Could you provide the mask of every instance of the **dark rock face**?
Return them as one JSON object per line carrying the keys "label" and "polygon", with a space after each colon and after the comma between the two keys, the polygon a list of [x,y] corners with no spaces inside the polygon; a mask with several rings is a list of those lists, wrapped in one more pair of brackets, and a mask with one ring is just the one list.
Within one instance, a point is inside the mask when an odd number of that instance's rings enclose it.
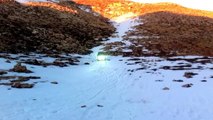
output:
{"label": "dark rock face", "polygon": [[101,39],[108,36],[115,31],[115,28],[109,23],[107,19],[100,16],[95,16],[91,13],[86,12],[78,8],[78,4],[71,2],[50,3],[46,2],[31,2],[28,4],[23,5],[16,2],[9,2],[4,0],[3,2],[0,2],[0,52],[21,53],[33,52],[50,54],[55,53],[72,53],[87,54],[91,52],[89,49],[94,46],[98,45]]}

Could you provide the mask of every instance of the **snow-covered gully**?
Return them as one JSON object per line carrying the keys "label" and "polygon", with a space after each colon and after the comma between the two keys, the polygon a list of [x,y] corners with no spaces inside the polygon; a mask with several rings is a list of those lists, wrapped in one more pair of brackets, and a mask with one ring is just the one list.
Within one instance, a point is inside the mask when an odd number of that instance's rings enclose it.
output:
{"label": "snow-covered gully", "polygon": [[[213,91],[213,86],[212,69],[213,65],[209,63],[205,64],[196,63],[192,64],[192,68],[198,68],[202,67],[204,69],[178,70],[173,70],[157,69],[167,65],[173,66],[183,64],[190,64],[187,62],[182,60],[176,61],[168,61],[162,58],[154,57],[140,57],[143,63],[147,68],[142,70],[131,72],[127,72],[129,70],[141,67],[139,64],[134,65],[130,65],[134,61],[128,61],[129,58],[124,58],[120,56],[109,56],[110,61],[96,61],[96,56],[103,46],[100,46],[93,49],[94,52],[90,55],[83,56],[79,65],[76,66],[64,67],[63,68],[51,66],[45,68],[38,66],[28,65],[26,66],[35,72],[29,75],[41,76],[41,80],[36,80],[44,83],[38,84],[32,89],[15,89],[7,90],[10,87],[0,86],[1,95],[0,100],[0,120],[209,120],[213,119],[213,94],[209,91]],[[114,38],[110,38],[109,42],[120,41],[127,31],[136,24],[135,19],[129,19],[129,20],[116,24],[118,32],[118,37]],[[0,59],[1,68],[8,69],[12,68],[15,62],[10,63],[6,63],[4,59]],[[183,76],[187,72],[199,73],[197,75],[190,79]],[[179,57],[187,59],[194,58],[192,55],[187,57]],[[51,81],[57,81],[59,84],[50,84]],[[89,62],[91,65],[84,65],[85,62]],[[12,75],[16,75],[16,73],[8,73]],[[52,60],[49,58],[44,58],[47,60]],[[127,61],[129,65],[125,64]]]}

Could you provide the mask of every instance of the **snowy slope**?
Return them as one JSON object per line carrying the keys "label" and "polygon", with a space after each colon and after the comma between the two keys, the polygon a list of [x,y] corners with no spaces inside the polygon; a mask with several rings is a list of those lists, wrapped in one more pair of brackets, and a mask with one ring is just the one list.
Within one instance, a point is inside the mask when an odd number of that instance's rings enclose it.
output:
{"label": "snowy slope", "polygon": [[[133,65],[128,65],[125,63],[134,63],[134,61],[128,61],[129,58],[124,58],[120,56],[114,57],[109,57],[110,61],[96,61],[96,53],[104,46],[100,46],[93,49],[94,53],[82,57],[80,65],[60,68],[51,66],[45,68],[38,66],[27,65],[34,73],[29,75],[34,75],[41,76],[42,79],[36,81],[48,81],[37,85],[32,89],[14,89],[8,90],[8,87],[0,86],[1,95],[0,100],[0,120],[209,120],[213,119],[213,94],[210,92],[213,91],[213,79],[209,77],[213,74],[211,68],[213,65],[209,64],[203,65],[199,63],[193,64],[193,67],[203,66],[203,69],[173,71],[160,69],[153,71],[153,69],[158,68],[164,65],[176,65],[179,63],[188,63],[184,61],[176,61],[174,62],[168,61],[162,58],[152,57],[141,57],[140,59],[144,61],[143,66],[147,66],[147,69],[132,72],[128,72],[129,69],[134,69],[142,66],[141,64]],[[111,38],[108,42],[119,41],[123,38],[120,37],[133,26],[138,23],[132,22],[135,20],[129,20],[115,25],[118,29],[119,38]],[[0,59],[0,69],[7,69],[12,68],[15,63],[9,64],[5,62],[5,59]],[[199,73],[198,75],[190,79],[183,77],[185,71]],[[190,88],[184,88],[180,86],[190,83],[194,85]],[[181,83],[173,82],[174,79],[180,79],[185,81]],[[50,84],[51,81],[56,81],[60,84]],[[90,62],[90,65],[84,65],[83,62]],[[165,87],[171,88],[169,90],[161,90]],[[204,78],[207,82],[201,82]],[[44,58],[47,60],[52,60],[49,58]],[[189,56],[188,58],[194,57],[196,56]],[[13,75],[17,73],[9,73]]]}

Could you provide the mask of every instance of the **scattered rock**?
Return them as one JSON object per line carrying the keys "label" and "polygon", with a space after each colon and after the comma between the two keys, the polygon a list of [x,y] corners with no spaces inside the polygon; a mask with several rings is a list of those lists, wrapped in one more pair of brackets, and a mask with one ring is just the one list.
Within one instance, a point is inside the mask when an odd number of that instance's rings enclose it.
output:
{"label": "scattered rock", "polygon": [[189,84],[182,85],[182,87],[187,88],[189,88],[193,86],[193,84],[191,83]]}
{"label": "scattered rock", "polygon": [[163,80],[154,80],[157,82],[163,82]]}
{"label": "scattered rock", "polygon": [[166,87],[164,87],[163,90],[170,90],[170,88]]}
{"label": "scattered rock", "polygon": [[7,80],[14,79],[18,76],[0,76],[0,80]]}
{"label": "scattered rock", "polygon": [[43,61],[39,61],[36,59],[26,59],[28,60],[24,61],[24,63],[32,65],[43,65],[44,64]]}
{"label": "scattered rock", "polygon": [[9,60],[4,61],[7,63],[11,63],[11,61]]}
{"label": "scattered rock", "polygon": [[105,107],[102,105],[97,105],[97,107]]}
{"label": "scattered rock", "polygon": [[141,61],[141,59],[139,58],[130,58],[132,59],[128,59],[128,61]]}
{"label": "scattered rock", "polygon": [[9,83],[0,83],[0,85],[11,86],[13,84]]}
{"label": "scattered rock", "polygon": [[25,73],[32,73],[32,71],[28,70],[26,66],[21,65],[21,63],[17,63],[12,70],[11,68],[10,71],[14,72]]}
{"label": "scattered rock", "polygon": [[33,88],[34,86],[34,84],[31,84],[25,83],[16,82],[12,84],[11,87],[16,88]]}
{"label": "scattered rock", "polygon": [[146,68],[147,67],[143,67],[135,69],[135,71],[141,70],[145,70]]}
{"label": "scattered rock", "polygon": [[83,63],[86,65],[90,65],[90,63],[86,62],[87,63]]}
{"label": "scattered rock", "polygon": [[67,64],[63,62],[56,60],[53,62],[53,65],[61,67],[67,67]]}
{"label": "scattered rock", "polygon": [[87,106],[86,105],[82,105],[81,108],[86,108]]}
{"label": "scattered rock", "polygon": [[201,82],[207,82],[207,80],[201,80]]}
{"label": "scattered rock", "polygon": [[8,73],[5,71],[0,71],[0,75],[3,75]]}
{"label": "scattered rock", "polygon": [[16,77],[19,79],[15,80],[11,80],[11,82],[22,82],[29,81],[31,79],[41,79],[41,77],[33,76],[26,77],[24,76],[23,76]]}
{"label": "scattered rock", "polygon": [[198,69],[200,68],[192,68],[192,65],[190,64],[186,64],[186,65],[172,66],[166,66],[160,67],[160,69],[169,70],[187,70]]}
{"label": "scattered rock", "polygon": [[58,84],[58,82],[56,81],[52,81],[51,84]]}
{"label": "scattered rock", "polygon": [[193,76],[198,75],[197,73],[189,72],[185,72],[184,75],[184,77],[188,78],[192,78]]}
{"label": "scattered rock", "polygon": [[173,80],[173,82],[185,82],[182,80]]}

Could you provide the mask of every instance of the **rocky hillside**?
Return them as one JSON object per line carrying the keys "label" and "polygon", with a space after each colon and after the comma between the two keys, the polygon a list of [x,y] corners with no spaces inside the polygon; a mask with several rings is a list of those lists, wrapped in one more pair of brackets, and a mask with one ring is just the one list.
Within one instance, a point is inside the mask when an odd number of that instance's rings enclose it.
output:
{"label": "rocky hillside", "polygon": [[[130,42],[132,42],[132,46],[125,45],[125,41],[114,43],[107,44],[105,48],[106,51],[115,55],[122,54],[125,56],[166,56],[189,55],[213,56],[212,48],[213,46],[213,12],[209,11],[200,10],[192,9],[181,6],[177,4],[169,3],[157,3],[153,4],[132,2],[128,0],[99,0],[101,1],[93,0],[74,0],[79,3],[88,5],[92,5],[93,10],[99,13],[108,18],[118,17],[119,15],[123,15],[127,13],[133,13],[137,15],[139,19],[139,25],[135,26],[134,29],[128,32],[124,39]],[[130,49],[131,52],[127,53],[122,51],[124,49]],[[112,51],[116,49],[117,47],[116,51]]]}
{"label": "rocky hillside", "polygon": [[64,53],[62,52],[71,53],[77,53],[84,54],[90,52],[90,48],[95,46],[99,44],[102,38],[106,37],[112,34],[116,30],[109,22],[109,20],[100,16],[94,15],[94,13],[84,11],[80,9],[80,5],[73,2],[62,2],[58,3],[40,2],[31,2],[23,4],[18,3],[13,1],[6,1],[4,0],[0,2],[0,12],[1,10],[0,19],[0,52],[19,53],[31,52],[46,53]]}
{"label": "rocky hillside", "polygon": [[[150,50],[152,55],[163,56],[189,55],[209,56],[213,56],[213,50],[212,52],[213,42],[213,19],[208,17],[195,16],[183,14],[178,14],[170,12],[154,12],[156,13],[152,13],[146,14],[140,17],[142,23],[144,24],[138,25],[136,26],[134,30],[128,32],[126,39],[131,41],[137,45],[135,46],[143,44],[145,48],[146,49]],[[138,38],[133,39],[133,36],[138,36]],[[140,56],[141,55],[146,53],[140,52]]]}

